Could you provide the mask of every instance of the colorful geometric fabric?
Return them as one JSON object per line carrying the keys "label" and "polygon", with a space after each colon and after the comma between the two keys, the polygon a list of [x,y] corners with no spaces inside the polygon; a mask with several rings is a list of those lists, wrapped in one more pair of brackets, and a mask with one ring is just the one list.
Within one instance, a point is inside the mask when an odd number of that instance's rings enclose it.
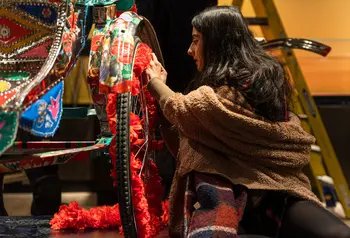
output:
{"label": "colorful geometric fabric", "polygon": [[36,5],[20,4],[15,5],[20,9],[26,12],[27,13],[32,15],[47,23],[51,23],[51,24],[55,22],[57,18],[57,11],[53,8],[55,7],[48,6]]}
{"label": "colorful geometric fabric", "polygon": [[240,186],[236,186],[222,178],[216,176],[199,173],[194,173],[189,176],[188,175],[185,196],[184,218],[185,224],[184,237],[192,238],[203,237],[239,237],[237,234],[240,220],[242,219],[246,204],[247,198],[247,194],[244,188]]}
{"label": "colorful geometric fabric", "polygon": [[28,93],[43,80],[48,75],[56,60],[60,46],[68,11],[68,7],[67,0],[52,0],[48,1],[36,0],[29,1],[9,0],[4,0],[0,2],[0,100],[0,108],[9,111],[21,111],[24,107],[23,102],[29,104],[33,101],[24,100]]}
{"label": "colorful geometric fabric", "polygon": [[64,82],[61,82],[53,88],[28,108],[22,115],[20,119],[20,127],[34,135],[44,137],[52,137],[55,133],[58,128],[62,113],[62,99],[64,86]]}
{"label": "colorful geometric fabric", "polygon": [[23,52],[35,45],[39,42],[43,42],[49,38],[53,38],[54,30],[49,28],[51,27],[44,23],[42,27],[34,21],[28,20],[30,16],[29,12],[20,11],[21,8],[17,8],[16,4],[13,8],[6,9],[2,8],[0,10],[0,52],[2,57],[6,59],[10,59]]}

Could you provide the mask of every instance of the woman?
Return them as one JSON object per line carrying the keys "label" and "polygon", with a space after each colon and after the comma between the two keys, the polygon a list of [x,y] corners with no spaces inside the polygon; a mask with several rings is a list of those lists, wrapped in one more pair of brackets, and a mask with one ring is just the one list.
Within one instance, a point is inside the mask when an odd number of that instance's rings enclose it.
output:
{"label": "woman", "polygon": [[[217,0],[165,0],[136,0],[138,11],[139,14],[147,18],[152,24],[157,34],[157,38],[158,38],[169,77],[167,79],[167,85],[175,91],[179,92],[183,92],[187,84],[192,78],[193,74],[196,70],[195,65],[192,65],[191,58],[187,56],[186,51],[191,40],[191,35],[189,34],[182,35],[178,38],[178,32],[186,32],[192,30],[191,20],[194,15],[208,7],[217,5]],[[175,160],[170,154],[169,150],[164,149],[157,156],[157,163],[164,186],[166,197],[169,193],[175,167]],[[171,14],[174,12],[181,12],[181,14]],[[180,68],[178,62],[183,62]]]}
{"label": "woman", "polygon": [[148,89],[157,100],[165,117],[174,127],[179,134],[179,149],[176,148],[177,140],[170,136],[171,130],[165,131],[164,138],[170,148],[177,157],[177,166],[170,195],[170,236],[175,237],[237,237],[237,234],[257,234],[277,237],[350,237],[349,228],[338,219],[320,206],[320,202],[310,189],[310,182],[301,170],[308,165],[311,145],[315,142],[314,138],[303,130],[296,115],[289,113],[289,101],[292,90],[281,65],[273,58],[265,53],[253,37],[241,13],[235,7],[213,7],[202,12],[193,19],[193,40],[188,52],[196,62],[198,74],[190,86],[190,92],[186,95],[175,93],[166,85],[166,72],[155,57],[146,72],[148,76]]}

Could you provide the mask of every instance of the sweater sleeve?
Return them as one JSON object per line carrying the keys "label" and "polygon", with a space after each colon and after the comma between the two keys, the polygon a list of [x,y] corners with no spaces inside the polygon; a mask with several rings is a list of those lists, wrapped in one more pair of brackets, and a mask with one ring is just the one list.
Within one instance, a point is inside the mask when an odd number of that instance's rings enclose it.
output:
{"label": "sweater sleeve", "polygon": [[197,138],[199,134],[203,133],[204,129],[200,119],[199,119],[194,111],[199,110],[210,110],[210,106],[206,105],[206,100],[202,101],[200,99],[205,91],[209,91],[213,92],[213,90],[209,87],[204,86],[186,95],[179,93],[174,92],[167,86],[159,80],[153,80],[148,83],[148,88],[150,92],[156,99],[159,103],[164,116],[168,121],[172,124],[184,135],[190,138]]}
{"label": "sweater sleeve", "polygon": [[171,90],[168,86],[159,80],[158,79],[154,79],[150,81],[147,86],[148,90],[151,94],[158,102],[160,105],[162,110],[162,107],[169,97],[175,94],[175,92]]}

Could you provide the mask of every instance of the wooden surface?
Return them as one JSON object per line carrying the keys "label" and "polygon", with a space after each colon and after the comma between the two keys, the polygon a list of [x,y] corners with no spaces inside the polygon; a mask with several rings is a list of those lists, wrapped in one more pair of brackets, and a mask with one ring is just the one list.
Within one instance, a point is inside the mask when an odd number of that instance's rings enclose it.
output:
{"label": "wooden surface", "polygon": [[[298,57],[299,62],[304,75],[307,81],[308,85],[311,90],[313,95],[318,96],[329,96],[333,95],[342,96],[350,96],[350,57],[332,57],[324,58],[302,57]],[[350,50],[350,43],[349,48]]]}

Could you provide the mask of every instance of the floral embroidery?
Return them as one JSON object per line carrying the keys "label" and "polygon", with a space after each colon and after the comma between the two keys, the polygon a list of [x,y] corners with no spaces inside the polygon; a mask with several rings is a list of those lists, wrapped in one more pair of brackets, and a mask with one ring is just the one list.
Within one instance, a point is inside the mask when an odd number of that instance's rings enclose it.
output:
{"label": "floral embroidery", "polygon": [[51,128],[53,124],[51,119],[47,112],[47,104],[44,100],[40,100],[36,103],[38,103],[38,113],[39,115],[35,121],[34,126],[37,128],[42,128],[44,125],[44,128]]}
{"label": "floral embroidery", "polygon": [[20,126],[25,130],[37,136],[45,136],[43,137],[53,136],[57,129],[61,118],[62,108],[63,81],[61,82],[44,95],[22,114],[20,122]]}

